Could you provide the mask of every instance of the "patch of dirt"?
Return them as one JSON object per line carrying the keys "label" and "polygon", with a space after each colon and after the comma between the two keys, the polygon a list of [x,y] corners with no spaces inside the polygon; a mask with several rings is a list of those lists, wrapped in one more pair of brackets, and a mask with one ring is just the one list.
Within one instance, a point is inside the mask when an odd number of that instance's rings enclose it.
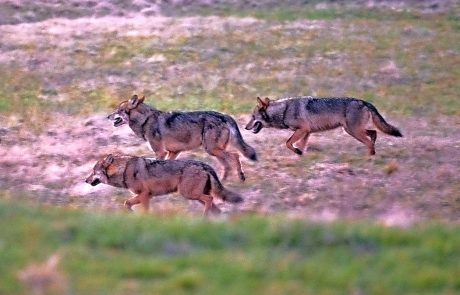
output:
{"label": "patch of dirt", "polygon": [[[240,183],[234,175],[226,182],[227,187],[241,193],[245,198],[245,202],[238,206],[218,203],[225,212],[253,212],[265,214],[282,213],[315,221],[331,221],[339,218],[376,220],[384,224],[406,226],[422,220],[433,219],[458,222],[460,217],[460,177],[457,172],[460,162],[460,135],[449,131],[452,126],[460,124],[458,119],[441,118],[428,122],[424,120],[407,120],[388,118],[390,122],[401,127],[405,137],[401,139],[379,134],[377,141],[377,155],[371,159],[366,156],[366,147],[339,129],[312,135],[307,153],[300,157],[288,150],[284,144],[291,132],[266,129],[256,135],[242,129],[243,136],[258,151],[259,161],[255,163],[243,159],[243,164],[247,177],[246,183]],[[0,188],[8,196],[16,198],[23,196],[41,203],[82,208],[121,210],[124,199],[130,196],[128,191],[103,185],[93,187],[83,182],[95,162],[107,153],[118,152],[135,155],[153,156],[143,141],[135,136],[127,126],[116,128],[105,118],[106,114],[101,113],[92,116],[79,118],[59,117],[37,136],[23,127],[2,128],[0,151],[0,168],[5,171],[0,178]],[[177,193],[152,199],[153,212],[160,214],[162,210],[189,212],[200,215],[201,205],[183,199]],[[198,159],[212,164],[218,172],[222,169],[215,159],[199,150],[182,154],[180,158]],[[239,117],[240,127],[245,124],[247,117]]]}

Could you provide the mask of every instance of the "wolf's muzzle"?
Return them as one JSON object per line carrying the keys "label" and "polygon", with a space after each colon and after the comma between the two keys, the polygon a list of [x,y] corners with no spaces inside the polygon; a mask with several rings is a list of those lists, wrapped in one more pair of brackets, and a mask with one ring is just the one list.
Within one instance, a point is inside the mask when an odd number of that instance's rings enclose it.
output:
{"label": "wolf's muzzle", "polygon": [[85,181],[87,183],[93,186],[95,186],[99,184],[100,183],[102,182],[97,178],[93,178],[93,175],[89,176]]}
{"label": "wolf's muzzle", "polygon": [[252,129],[253,133],[256,134],[260,132],[263,127],[262,123],[258,121],[254,123],[254,127]]}
{"label": "wolf's muzzle", "polygon": [[114,127],[118,127],[118,126],[122,125],[123,121],[124,120],[120,117],[117,117],[115,118],[113,123]]}
{"label": "wolf's muzzle", "polygon": [[90,184],[92,185],[90,186],[95,186],[101,183],[102,182],[98,179],[94,179]]}

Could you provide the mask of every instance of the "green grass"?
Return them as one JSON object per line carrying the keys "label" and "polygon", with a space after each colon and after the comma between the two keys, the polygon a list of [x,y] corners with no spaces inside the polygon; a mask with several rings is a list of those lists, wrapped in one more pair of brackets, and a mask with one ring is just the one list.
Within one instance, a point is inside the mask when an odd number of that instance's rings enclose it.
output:
{"label": "green grass", "polygon": [[[29,70],[22,68],[19,59],[0,68],[0,115],[16,114],[37,117],[36,121],[52,110],[68,114],[84,114],[96,111],[108,111],[123,98],[127,98],[134,92],[146,94],[149,102],[161,109],[213,109],[234,114],[248,113],[252,110],[256,96],[268,96],[275,97],[295,95],[348,96],[362,97],[371,101],[381,110],[407,116],[436,116],[440,114],[454,116],[460,114],[460,102],[457,98],[460,90],[460,50],[457,5],[450,12],[422,15],[416,11],[401,12],[379,9],[338,8],[314,9],[308,5],[304,7],[280,7],[268,9],[217,10],[192,12],[200,15],[215,14],[225,16],[254,16],[264,21],[239,28],[229,26],[221,31],[203,30],[187,35],[175,34],[168,38],[162,38],[154,34],[145,36],[120,36],[115,33],[102,33],[75,41],[74,46],[62,45],[51,34],[46,41],[7,44],[11,50],[17,50],[48,61],[51,65],[44,70]],[[398,68],[397,77],[387,77],[378,71],[392,60]],[[311,28],[299,24],[289,28],[293,21],[320,19],[324,21]],[[182,18],[175,18],[170,27],[180,26]],[[148,62],[152,56],[160,56],[160,62]],[[107,83],[108,76],[116,78],[116,83]],[[57,102],[56,94],[66,99]]]}
{"label": "green grass", "polygon": [[[304,5],[300,7],[290,7],[289,5],[263,9],[257,8],[253,9],[249,8],[243,9],[238,9],[231,7],[224,7],[216,9],[203,9],[197,13],[201,15],[237,16],[242,17],[246,17],[250,16],[265,20],[286,21],[292,21],[301,19],[320,20],[347,19],[383,20],[389,20],[393,21],[398,20],[411,20],[423,18],[421,14],[417,12],[412,12],[407,10],[403,11],[392,11],[387,9],[345,8],[333,8],[317,9],[308,5]],[[189,14],[184,11],[185,16]]]}
{"label": "green grass", "polygon": [[455,225],[425,224],[410,229],[386,228],[374,224],[352,223],[314,224],[285,219],[281,216],[262,217],[252,216],[239,217],[217,222],[177,217],[162,218],[132,214],[96,213],[16,204],[2,200],[0,204],[0,273],[0,294],[29,294],[17,279],[17,272],[31,263],[43,261],[57,251],[64,257],[59,269],[66,278],[66,289],[75,294],[263,294],[340,294],[358,292],[366,294],[454,294],[460,292],[460,268],[458,262],[460,258],[460,227]]}

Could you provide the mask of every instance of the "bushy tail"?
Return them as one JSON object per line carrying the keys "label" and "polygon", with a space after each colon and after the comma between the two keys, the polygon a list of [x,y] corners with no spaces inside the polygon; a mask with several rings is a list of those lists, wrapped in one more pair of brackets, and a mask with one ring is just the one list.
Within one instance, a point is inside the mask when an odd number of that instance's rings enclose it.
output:
{"label": "bushy tail", "polygon": [[372,120],[376,127],[383,132],[390,135],[398,137],[402,137],[403,136],[399,129],[386,122],[385,120],[375,107],[372,104],[368,102],[364,102],[367,107],[371,113],[372,115]]}
{"label": "bushy tail", "polygon": [[232,145],[233,146],[238,150],[247,158],[253,161],[257,161],[257,155],[255,149],[246,143],[243,138],[238,126],[234,119],[228,115],[227,119],[227,123],[230,129],[231,133],[231,139],[230,141]]}
{"label": "bushy tail", "polygon": [[223,200],[224,201],[231,203],[238,203],[243,202],[243,198],[240,195],[225,188],[218,178],[215,172],[212,170],[213,171],[208,171],[210,175],[209,175],[211,182],[211,195],[212,195]]}

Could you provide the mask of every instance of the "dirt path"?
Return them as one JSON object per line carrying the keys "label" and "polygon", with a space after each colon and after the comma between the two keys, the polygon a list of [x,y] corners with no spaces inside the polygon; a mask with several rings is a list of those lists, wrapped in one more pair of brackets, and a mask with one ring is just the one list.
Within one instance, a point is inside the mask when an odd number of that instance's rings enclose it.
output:
{"label": "dirt path", "polygon": [[[377,156],[371,159],[365,157],[366,148],[339,129],[312,136],[307,154],[300,157],[287,150],[283,144],[290,134],[284,131],[264,130],[256,135],[243,131],[244,138],[257,149],[260,160],[256,163],[243,162],[248,180],[241,184],[234,175],[226,185],[245,196],[245,203],[237,207],[220,204],[226,212],[241,211],[271,214],[279,212],[306,219],[326,221],[342,218],[359,218],[379,220],[387,224],[410,224],[421,220],[436,219],[459,222],[460,218],[460,178],[458,174],[460,163],[460,134],[449,132],[453,125],[458,126],[460,122],[451,118],[430,121],[398,120],[394,123],[401,127],[406,137],[399,139],[380,134],[377,143]],[[12,198],[25,198],[48,204],[96,209],[122,210],[122,202],[130,194],[126,191],[103,185],[93,187],[83,182],[96,160],[106,153],[113,152],[152,156],[145,143],[134,136],[129,127],[114,128],[102,113],[90,117],[72,118],[61,117],[36,136],[22,127],[1,128],[0,163],[2,174],[0,180],[0,189]],[[186,211],[199,214],[200,206],[184,200],[176,194],[152,199],[153,213]],[[219,172],[221,167],[210,157],[200,150],[185,154],[180,157],[200,159],[212,163]],[[240,120],[240,126],[246,121],[243,116]]]}

